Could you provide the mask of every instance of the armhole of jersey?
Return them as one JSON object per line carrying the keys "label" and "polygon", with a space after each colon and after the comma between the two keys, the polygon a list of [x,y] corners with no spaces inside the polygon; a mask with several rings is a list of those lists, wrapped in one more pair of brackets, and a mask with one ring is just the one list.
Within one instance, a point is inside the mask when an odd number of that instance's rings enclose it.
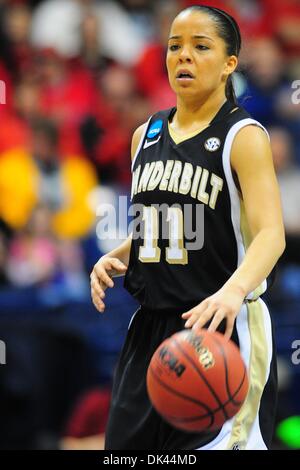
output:
{"label": "armhole of jersey", "polygon": [[141,149],[142,145],[144,141],[145,136],[148,129],[149,123],[152,117],[151,115],[150,117],[145,125],[145,128],[143,132],[140,140],[138,145],[134,156],[132,160],[131,169],[132,172],[137,157]]}
{"label": "armhole of jersey", "polygon": [[[237,252],[238,258],[237,267],[239,266],[244,258],[246,250],[245,248],[241,226],[241,204],[238,190],[235,183],[232,172],[230,159],[233,142],[238,132],[243,128],[249,125],[254,125],[263,129],[266,133],[270,141],[268,131],[257,121],[253,119],[246,118],[233,125],[229,131],[225,140],[222,158],[224,171],[230,196],[231,206],[231,218],[237,244]],[[252,300],[257,298],[267,289],[267,282],[265,279],[263,283],[247,295],[246,300]]]}

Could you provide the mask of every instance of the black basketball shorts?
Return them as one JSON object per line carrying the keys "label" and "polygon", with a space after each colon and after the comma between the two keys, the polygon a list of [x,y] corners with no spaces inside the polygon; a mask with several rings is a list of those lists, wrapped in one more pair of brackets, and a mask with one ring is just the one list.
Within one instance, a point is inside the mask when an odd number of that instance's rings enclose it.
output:
{"label": "black basketball shorts", "polygon": [[267,450],[271,446],[276,408],[277,386],[276,361],[273,352],[273,336],[269,312],[264,302],[260,298],[254,301],[244,303],[237,318],[232,339],[238,344],[247,367],[250,386],[245,402],[236,416],[225,422],[222,428],[214,432],[198,433],[185,432],[174,428],[162,419],[152,406],[149,400],[146,388],[146,374],[152,355],[164,339],[183,329],[185,321],[180,317],[183,312],[151,311],[141,307],[135,312],[130,323],[128,333],[115,371],[109,419],[106,431],[105,450],[116,450],[230,450],[256,449]]}

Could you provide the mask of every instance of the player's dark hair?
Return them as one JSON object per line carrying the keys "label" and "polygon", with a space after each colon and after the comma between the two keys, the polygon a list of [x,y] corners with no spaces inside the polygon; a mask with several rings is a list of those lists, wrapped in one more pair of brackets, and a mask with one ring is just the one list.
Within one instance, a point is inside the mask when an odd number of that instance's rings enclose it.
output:
{"label": "player's dark hair", "polygon": [[[224,11],[220,9],[203,5],[194,5],[182,11],[197,11],[207,13],[213,20],[215,24],[217,32],[219,37],[223,39],[226,45],[226,51],[229,56],[234,55],[238,57],[241,47],[241,36],[240,29],[235,19],[230,15]],[[237,102],[236,96],[231,75],[229,75],[226,83],[225,92],[226,98],[236,104]]]}

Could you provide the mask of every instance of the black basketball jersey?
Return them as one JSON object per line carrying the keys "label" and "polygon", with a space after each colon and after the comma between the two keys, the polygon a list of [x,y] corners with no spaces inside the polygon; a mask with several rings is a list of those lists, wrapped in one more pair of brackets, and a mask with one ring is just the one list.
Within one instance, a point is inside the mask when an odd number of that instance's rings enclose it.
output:
{"label": "black basketball jersey", "polygon": [[[177,144],[171,136],[168,124],[172,119],[176,108],[160,111],[149,119],[132,163],[132,192],[131,196],[132,210],[135,216],[134,220],[129,264],[124,283],[127,290],[145,307],[156,310],[164,309],[190,308],[221,288],[242,261],[247,247],[251,240],[241,195],[235,183],[230,163],[230,154],[233,141],[238,131],[246,125],[253,124],[262,127],[260,123],[253,120],[245,110],[227,101],[221,108],[207,128],[193,136]],[[250,299],[256,298],[266,290],[266,281],[247,297]]]}

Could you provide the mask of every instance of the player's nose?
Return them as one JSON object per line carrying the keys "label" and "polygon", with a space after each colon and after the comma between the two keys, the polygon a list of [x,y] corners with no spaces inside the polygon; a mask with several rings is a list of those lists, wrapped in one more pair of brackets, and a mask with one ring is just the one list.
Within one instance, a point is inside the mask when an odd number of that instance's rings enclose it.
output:
{"label": "player's nose", "polygon": [[187,44],[186,46],[183,46],[180,51],[179,58],[180,63],[185,63],[183,62],[191,63],[192,61],[192,57],[191,53],[190,48]]}

